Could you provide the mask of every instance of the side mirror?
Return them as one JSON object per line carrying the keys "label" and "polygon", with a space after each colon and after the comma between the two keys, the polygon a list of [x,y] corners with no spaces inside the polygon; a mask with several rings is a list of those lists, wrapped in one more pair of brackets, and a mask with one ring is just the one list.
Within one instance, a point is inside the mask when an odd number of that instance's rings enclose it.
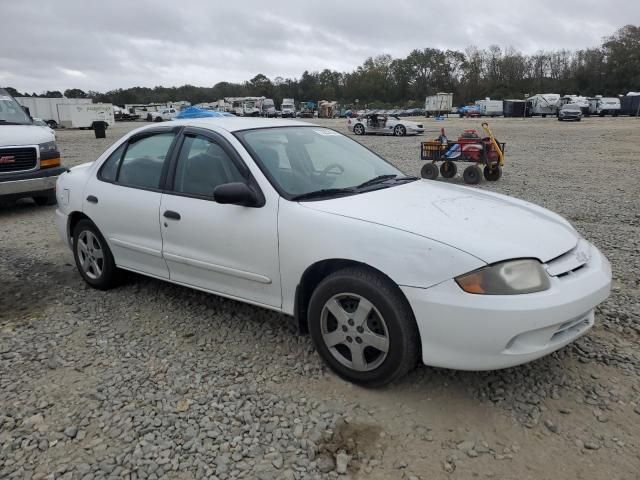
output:
{"label": "side mirror", "polygon": [[222,204],[231,204],[250,207],[254,207],[258,205],[258,197],[255,191],[245,183],[237,182],[220,185],[214,189],[213,195],[215,202]]}

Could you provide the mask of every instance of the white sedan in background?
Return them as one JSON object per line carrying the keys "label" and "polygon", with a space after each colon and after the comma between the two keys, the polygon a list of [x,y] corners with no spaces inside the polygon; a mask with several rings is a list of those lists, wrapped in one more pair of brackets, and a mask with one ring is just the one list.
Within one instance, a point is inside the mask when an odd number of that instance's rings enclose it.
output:
{"label": "white sedan in background", "polygon": [[382,114],[370,113],[365,115],[347,119],[347,126],[350,131],[357,135],[376,134],[400,136],[411,135],[415,135],[424,133],[424,127],[422,123],[413,122],[397,116]]}
{"label": "white sedan in background", "polygon": [[587,332],[594,322],[594,309],[609,293],[611,274],[609,262],[563,218],[540,207],[503,195],[409,177],[374,153],[333,130],[291,120],[206,118],[151,125],[129,133],[93,162],[77,166],[58,178],[56,222],[61,236],[71,247],[80,274],[91,287],[106,289],[114,286],[120,268],[296,316],[301,330],[310,332],[318,352],[330,368],[349,381],[368,386],[382,385],[399,378],[415,366],[418,359],[428,365],[469,370],[497,369],[524,363],[557,350]]}

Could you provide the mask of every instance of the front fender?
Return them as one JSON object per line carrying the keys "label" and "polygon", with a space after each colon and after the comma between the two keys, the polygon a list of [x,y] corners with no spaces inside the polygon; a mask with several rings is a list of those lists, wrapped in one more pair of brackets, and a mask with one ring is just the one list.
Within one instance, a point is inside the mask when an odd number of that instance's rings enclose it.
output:
{"label": "front fender", "polygon": [[382,272],[398,285],[427,288],[486,265],[480,260],[467,253],[442,243],[408,232],[387,226],[306,208],[298,203],[280,199],[278,223],[280,267],[283,297],[283,312],[294,314],[295,290],[308,266],[320,261],[334,259],[352,260],[372,267]]}

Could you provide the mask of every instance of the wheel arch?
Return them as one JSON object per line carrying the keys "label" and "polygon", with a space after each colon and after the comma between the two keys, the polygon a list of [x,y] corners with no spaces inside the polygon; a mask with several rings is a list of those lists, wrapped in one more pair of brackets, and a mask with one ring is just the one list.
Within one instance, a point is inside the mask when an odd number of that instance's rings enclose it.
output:
{"label": "wheel arch", "polygon": [[382,271],[366,263],[354,260],[341,258],[331,258],[317,261],[309,266],[303,273],[295,290],[294,307],[294,315],[297,325],[299,334],[308,334],[307,313],[310,298],[316,288],[324,278],[333,273],[348,267],[361,267],[375,272],[385,277],[398,291],[402,296],[411,310],[412,310],[407,298],[394,280]]}
{"label": "wheel arch", "polygon": [[79,221],[85,219],[91,222],[95,225],[95,223],[87,215],[80,211],[73,211],[68,215],[67,226],[67,233],[70,245],[74,244],[73,243],[73,232],[75,228]]}

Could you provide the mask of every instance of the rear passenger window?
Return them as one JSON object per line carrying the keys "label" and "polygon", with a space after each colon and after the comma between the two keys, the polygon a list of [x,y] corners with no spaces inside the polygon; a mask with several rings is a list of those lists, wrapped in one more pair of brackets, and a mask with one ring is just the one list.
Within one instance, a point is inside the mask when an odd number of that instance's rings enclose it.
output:
{"label": "rear passenger window", "polygon": [[125,141],[121,146],[116,149],[111,155],[103,164],[99,172],[99,179],[109,182],[115,182],[119,163],[126,145]]}
{"label": "rear passenger window", "polygon": [[129,186],[158,189],[164,162],[170,147],[175,137],[175,133],[162,133],[147,137],[144,137],[133,142],[130,142],[121,163],[117,179],[118,183]]}

